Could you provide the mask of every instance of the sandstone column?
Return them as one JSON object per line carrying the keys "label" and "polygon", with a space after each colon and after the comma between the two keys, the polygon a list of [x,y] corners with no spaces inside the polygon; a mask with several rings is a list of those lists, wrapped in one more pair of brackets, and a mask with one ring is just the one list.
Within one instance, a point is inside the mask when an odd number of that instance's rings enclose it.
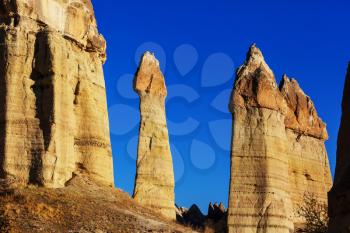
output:
{"label": "sandstone column", "polygon": [[329,194],[329,215],[330,219],[329,226],[329,233],[345,233],[350,232],[350,62],[348,69],[343,96],[342,109],[343,112],[338,136],[337,159],[336,171],[335,173],[334,184]]}
{"label": "sandstone column", "polygon": [[17,0],[12,1],[0,0],[0,85],[0,178],[14,179],[17,186],[25,186],[30,183],[50,187],[63,187],[75,172],[83,172],[107,184],[113,184],[113,173],[106,98],[102,66],[105,60],[105,42],[102,36],[98,33],[93,10],[90,1],[35,0],[37,1]]}
{"label": "sandstone column", "polygon": [[175,221],[176,217],[174,198],[174,176],[172,158],[169,144],[168,129],[167,131],[165,108],[165,99],[167,92],[163,75],[160,70],[159,63],[153,55],[147,52],[143,56],[138,70],[134,80],[134,88],[140,97],[140,105],[141,121],[140,125],[138,150],[137,167],[135,182],[134,197],[138,202],[159,212],[164,216]]}
{"label": "sandstone column", "polygon": [[284,123],[287,106],[282,95],[279,91],[273,73],[266,63],[260,50],[254,44],[248,53],[245,64],[238,69],[230,105],[233,116],[233,128],[231,162],[231,177],[229,202],[228,228],[230,233],[252,233],[261,232],[288,233],[293,232],[292,211],[288,173],[288,160],[287,151],[288,144]]}
{"label": "sandstone column", "polygon": [[312,194],[321,203],[327,203],[327,192],[331,189],[332,181],[327,153],[324,142],[328,139],[328,135],[325,123],[319,118],[315,107],[310,97],[305,94],[295,79],[290,79],[285,75],[280,84],[280,90],[286,101],[288,106],[288,110],[285,119],[285,125],[289,148],[288,154],[289,160],[289,176],[294,212],[294,222],[296,227],[303,224],[305,220],[297,217],[297,211],[304,202],[305,194]]}

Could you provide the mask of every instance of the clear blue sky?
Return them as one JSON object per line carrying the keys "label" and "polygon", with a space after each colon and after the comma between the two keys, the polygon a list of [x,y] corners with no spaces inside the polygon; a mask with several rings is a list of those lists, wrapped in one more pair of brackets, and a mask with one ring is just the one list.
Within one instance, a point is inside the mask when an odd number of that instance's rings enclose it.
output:
{"label": "clear blue sky", "polygon": [[225,0],[207,1],[182,0],[174,1],[158,1],[130,0],[126,1],[106,0],[93,0],[100,32],[105,36],[108,46],[108,60],[104,67],[110,115],[116,186],[132,194],[135,172],[136,141],[138,130],[138,101],[132,93],[132,75],[136,69],[135,59],[144,49],[150,49],[160,58],[171,98],[167,103],[167,113],[172,149],[175,158],[176,188],[176,202],[182,206],[189,206],[196,202],[205,213],[210,201],[224,202],[227,207],[229,174],[229,151],[225,150],[229,142],[230,121],[231,117],[226,111],[228,89],[232,88],[234,70],[243,62],[249,46],[255,42],[262,51],[268,63],[273,70],[278,81],[284,73],[297,79],[304,90],[313,100],[322,119],[327,123],[330,139],[326,144],[333,172],[335,165],[336,143],[340,114],[340,106],[344,80],[347,65],[350,60],[350,1],[322,1],[318,0],[302,1],[262,1],[258,0],[246,1]]}

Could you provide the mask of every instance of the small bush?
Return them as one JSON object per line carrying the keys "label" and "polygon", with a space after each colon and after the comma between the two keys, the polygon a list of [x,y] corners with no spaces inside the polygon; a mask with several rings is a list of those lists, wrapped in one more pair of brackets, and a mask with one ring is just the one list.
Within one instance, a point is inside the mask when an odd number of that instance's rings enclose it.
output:
{"label": "small bush", "polygon": [[304,200],[302,205],[299,208],[297,212],[298,216],[304,218],[306,222],[304,229],[302,229],[302,232],[309,233],[326,233],[328,228],[328,211],[327,204],[325,203],[320,203],[320,201],[316,198],[314,194],[308,193],[307,192],[304,196]]}

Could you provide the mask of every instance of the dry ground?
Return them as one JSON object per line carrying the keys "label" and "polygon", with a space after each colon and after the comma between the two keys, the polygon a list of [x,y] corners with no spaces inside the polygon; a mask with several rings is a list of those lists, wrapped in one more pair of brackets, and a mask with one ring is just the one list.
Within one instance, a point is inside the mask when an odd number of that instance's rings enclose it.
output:
{"label": "dry ground", "polygon": [[65,188],[59,189],[51,189],[32,187],[11,192],[7,194],[2,193],[0,197],[0,232],[19,233],[34,233],[38,232],[53,233],[147,233],[183,233],[195,232],[190,229],[179,225],[161,218],[155,213],[148,209],[140,206],[125,193],[119,190],[104,186],[97,183],[84,176],[79,175],[72,179]]}

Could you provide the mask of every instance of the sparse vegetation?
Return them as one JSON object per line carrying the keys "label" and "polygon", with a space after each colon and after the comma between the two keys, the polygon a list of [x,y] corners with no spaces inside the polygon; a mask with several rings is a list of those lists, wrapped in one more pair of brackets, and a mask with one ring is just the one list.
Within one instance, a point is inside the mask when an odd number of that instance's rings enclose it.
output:
{"label": "sparse vegetation", "polygon": [[0,231],[1,233],[5,233],[9,232],[9,225],[5,217],[4,216],[4,215],[1,211],[0,213]]}
{"label": "sparse vegetation", "polygon": [[320,201],[316,198],[314,194],[309,193],[305,193],[304,197],[304,201],[302,205],[300,206],[297,212],[298,216],[304,218],[306,221],[305,227],[299,232],[312,233],[325,233],[327,232],[328,224],[328,213],[327,204],[325,203],[320,203]]}

